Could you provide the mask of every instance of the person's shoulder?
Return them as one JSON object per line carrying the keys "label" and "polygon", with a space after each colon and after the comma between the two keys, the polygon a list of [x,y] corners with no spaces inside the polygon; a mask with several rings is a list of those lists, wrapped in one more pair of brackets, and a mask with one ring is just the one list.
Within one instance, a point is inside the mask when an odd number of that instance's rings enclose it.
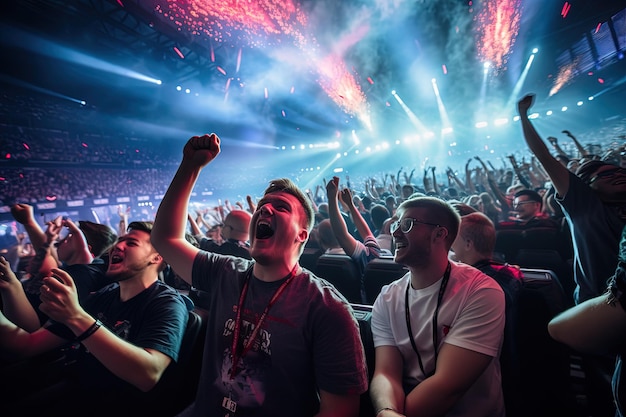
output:
{"label": "person's shoulder", "polygon": [[486,273],[470,265],[462,263],[450,261],[451,265],[451,278],[458,282],[480,287],[484,286],[489,287],[500,288],[498,284]]}

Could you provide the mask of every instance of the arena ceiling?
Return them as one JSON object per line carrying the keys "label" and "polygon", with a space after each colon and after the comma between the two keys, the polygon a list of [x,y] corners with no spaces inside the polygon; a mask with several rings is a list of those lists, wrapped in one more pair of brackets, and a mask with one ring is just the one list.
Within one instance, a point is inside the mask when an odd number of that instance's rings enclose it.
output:
{"label": "arena ceiling", "polygon": [[[605,55],[579,50],[578,45],[596,32],[610,30],[600,25],[625,8],[625,0],[578,1],[508,0],[471,1],[443,0],[305,0],[215,1],[177,0],[22,0],[3,3],[0,24],[3,85],[15,85],[39,92],[82,100],[104,112],[192,133],[216,131],[232,138],[265,146],[280,146],[309,141],[329,141],[356,135],[373,141],[406,135],[419,128],[438,129],[450,123],[459,135],[468,135],[468,121],[482,115],[514,115],[513,96],[528,92],[537,92],[538,108],[553,106],[606,90],[623,97],[624,66],[617,50]],[[563,74],[565,53],[575,62],[578,53],[596,58],[590,71]],[[514,90],[534,47],[540,48],[522,85]],[[613,102],[605,107],[614,112],[598,117],[612,117],[619,109]],[[441,101],[435,95],[431,79],[436,79]],[[443,120],[440,111],[443,104],[449,120]],[[487,75],[484,70],[484,61],[492,62]],[[565,77],[560,86],[555,82],[559,76]]]}

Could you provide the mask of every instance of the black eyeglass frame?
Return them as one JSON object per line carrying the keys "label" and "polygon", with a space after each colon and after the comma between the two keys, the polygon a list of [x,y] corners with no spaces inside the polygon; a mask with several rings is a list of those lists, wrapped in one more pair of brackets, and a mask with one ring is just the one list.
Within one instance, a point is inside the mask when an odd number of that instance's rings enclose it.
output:
{"label": "black eyeglass frame", "polygon": [[[418,219],[412,218],[406,218],[400,219],[394,222],[390,226],[390,231],[392,235],[396,230],[400,229],[402,233],[407,234],[412,230],[414,223],[418,223],[432,226],[437,227],[443,227],[439,224],[422,221]],[[407,230],[403,230],[402,223],[407,223],[408,220],[410,225]]]}

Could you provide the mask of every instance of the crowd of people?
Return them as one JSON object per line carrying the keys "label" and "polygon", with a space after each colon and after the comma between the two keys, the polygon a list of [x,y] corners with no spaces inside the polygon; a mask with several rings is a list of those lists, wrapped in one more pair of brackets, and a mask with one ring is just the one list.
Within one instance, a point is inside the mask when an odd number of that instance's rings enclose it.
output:
{"label": "crowd of people", "polygon": [[[151,161],[172,168],[171,172],[154,168],[99,171],[97,177],[56,168],[32,167],[35,188],[62,199],[111,194],[162,193],[162,199],[152,219],[139,221],[129,212],[120,211],[118,228],[60,217],[40,225],[32,205],[37,195],[3,181],[3,204],[10,205],[16,242],[0,259],[0,365],[4,375],[0,391],[10,394],[0,407],[10,415],[83,415],[92,402],[92,392],[117,399],[88,412],[94,415],[135,415],[148,409],[158,416],[160,400],[150,396],[168,368],[178,360],[189,309],[195,308],[186,295],[192,289],[204,293],[202,307],[208,311],[199,384],[195,398],[179,415],[358,416],[362,395],[367,395],[376,417],[411,416],[514,416],[506,397],[505,369],[500,359],[510,343],[511,322],[523,277],[519,267],[497,253],[496,239],[499,232],[551,229],[571,236],[572,299],[575,306],[561,312],[546,326],[553,338],[583,354],[589,406],[586,415],[597,417],[623,415],[622,359],[626,313],[624,263],[626,244],[626,143],[607,139],[607,147],[592,150],[567,130],[568,144],[540,136],[528,115],[535,99],[529,94],[518,101],[521,128],[528,150],[528,157],[507,156],[507,166],[474,156],[461,167],[406,169],[388,173],[323,177],[313,188],[301,189],[295,180],[284,177],[269,179],[262,195],[224,195],[218,204],[198,205],[191,201],[193,191],[220,181],[213,167],[221,152],[221,139],[214,133],[191,137],[174,159]],[[320,277],[299,263],[304,248],[319,248],[321,253],[348,255],[362,275],[370,261],[385,256],[406,267],[408,273],[384,286],[372,306],[371,326],[375,351],[374,367],[369,377],[366,356],[352,304],[326,277]],[[39,369],[41,355],[59,351],[71,356],[71,366]],[[15,150],[18,159],[33,160],[30,152]],[[55,135],[57,149],[71,136]],[[95,163],[74,153],[75,162]],[[70,160],[50,154],[59,163]],[[363,286],[359,302],[366,303]]]}

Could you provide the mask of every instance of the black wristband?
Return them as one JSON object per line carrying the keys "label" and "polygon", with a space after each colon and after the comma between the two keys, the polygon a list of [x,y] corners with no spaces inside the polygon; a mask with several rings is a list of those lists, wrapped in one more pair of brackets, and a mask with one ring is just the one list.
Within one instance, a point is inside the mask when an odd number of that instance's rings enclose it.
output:
{"label": "black wristband", "polygon": [[82,342],[83,341],[92,335],[102,326],[102,322],[98,319],[96,319],[96,321],[84,332],[81,335],[77,336],[75,340],[78,342]]}

